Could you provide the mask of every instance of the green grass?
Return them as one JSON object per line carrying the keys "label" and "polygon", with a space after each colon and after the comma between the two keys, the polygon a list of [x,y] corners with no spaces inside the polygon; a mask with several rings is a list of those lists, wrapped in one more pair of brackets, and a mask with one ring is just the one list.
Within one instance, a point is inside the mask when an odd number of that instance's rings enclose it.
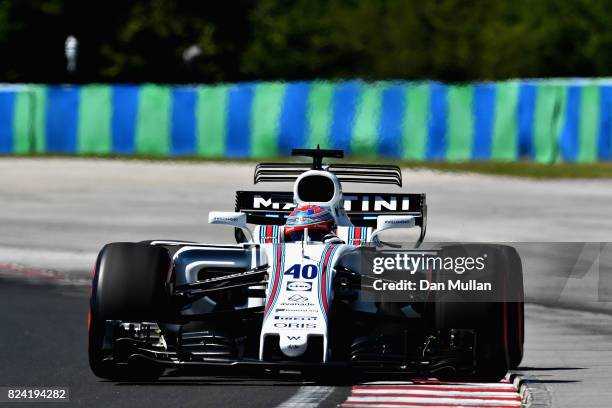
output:
{"label": "green grass", "polygon": [[[454,173],[474,173],[499,176],[505,176],[538,179],[577,179],[612,178],[612,162],[587,164],[569,163],[542,164],[525,161],[515,162],[500,162],[482,161],[454,163],[450,162],[423,162],[380,160],[370,158],[364,159],[348,157],[343,162],[395,164],[407,169],[420,169]],[[109,156],[81,155],[77,156],[69,155],[42,155],[30,154],[28,155],[0,155],[0,159],[8,159],[16,157],[35,158],[92,158],[112,160],[159,161],[194,162],[201,162],[247,163],[295,161],[291,158],[233,159],[220,158],[182,157],[167,158],[155,156]]]}

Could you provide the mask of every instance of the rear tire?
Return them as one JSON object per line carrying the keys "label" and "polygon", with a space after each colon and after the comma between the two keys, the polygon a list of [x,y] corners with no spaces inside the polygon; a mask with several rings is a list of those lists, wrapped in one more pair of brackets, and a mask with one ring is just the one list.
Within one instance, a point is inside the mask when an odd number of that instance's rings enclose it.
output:
{"label": "rear tire", "polygon": [[522,266],[520,258],[516,250],[510,247],[503,247],[503,251],[505,256],[508,261],[511,284],[509,286],[510,293],[508,293],[509,302],[507,302],[508,320],[507,335],[508,347],[509,369],[514,369],[518,368],[523,358],[524,336],[525,331],[524,326],[524,287]]}
{"label": "rear tire", "polygon": [[477,324],[473,322],[469,325],[463,324],[459,328],[468,329],[474,329],[476,337],[474,355],[475,364],[473,372],[467,373],[448,370],[435,374],[440,380],[451,381],[467,381],[498,382],[503,379],[509,368],[504,344],[502,323],[503,319],[503,303],[462,303],[449,302],[436,304],[436,322],[439,329],[457,328],[456,312],[474,315],[478,315],[483,324]]}
{"label": "rear tire", "polygon": [[163,366],[151,365],[118,364],[112,360],[112,339],[106,333],[107,320],[117,320],[133,322],[158,321],[163,315],[168,303],[165,286],[165,281],[171,262],[167,251],[163,248],[144,244],[124,243],[113,243],[105,246],[98,255],[93,276],[88,327],[88,351],[90,368],[95,375],[101,378],[112,380],[147,381],[158,379],[164,370]]}

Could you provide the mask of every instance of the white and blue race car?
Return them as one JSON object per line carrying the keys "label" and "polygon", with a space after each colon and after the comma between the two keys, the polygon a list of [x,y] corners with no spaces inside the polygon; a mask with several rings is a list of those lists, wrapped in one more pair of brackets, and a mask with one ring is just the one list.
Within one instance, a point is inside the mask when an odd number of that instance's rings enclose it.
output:
{"label": "white and blue race car", "polygon": [[[445,379],[497,381],[520,363],[524,339],[522,266],[515,249],[499,244],[440,245],[423,250],[427,216],[425,194],[387,193],[343,193],[341,183],[403,184],[400,168],[393,165],[322,163],[325,158],[343,158],[342,150],[294,149],[293,155],[312,157],[312,163],[263,163],[256,166],[254,182],[294,182],[293,192],[263,191],[237,191],[235,212],[210,212],[209,222],[234,227],[237,243],[224,245],[167,240],[107,244],[99,253],[94,270],[89,315],[89,363],[95,376],[115,380],[150,380],[160,377],[167,368],[192,368],[206,374],[218,368],[298,371],[321,378],[337,369],[357,373],[426,373]],[[441,296],[430,289],[397,296],[377,289],[402,281],[402,270],[382,277],[372,270],[372,260],[386,253],[401,253],[416,257],[427,255],[463,257],[485,253],[489,266],[482,274],[497,286],[496,298],[460,299]],[[413,244],[385,244],[381,239],[383,232],[419,227],[420,233]],[[446,278],[427,267],[409,274],[434,283]]]}

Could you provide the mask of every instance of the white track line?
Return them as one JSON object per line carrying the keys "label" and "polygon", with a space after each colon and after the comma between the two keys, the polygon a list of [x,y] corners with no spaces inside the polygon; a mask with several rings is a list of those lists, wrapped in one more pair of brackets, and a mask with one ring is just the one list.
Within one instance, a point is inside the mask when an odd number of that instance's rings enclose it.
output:
{"label": "white track line", "polygon": [[278,408],[315,408],[333,392],[334,387],[318,386],[302,386],[293,396],[278,406]]}

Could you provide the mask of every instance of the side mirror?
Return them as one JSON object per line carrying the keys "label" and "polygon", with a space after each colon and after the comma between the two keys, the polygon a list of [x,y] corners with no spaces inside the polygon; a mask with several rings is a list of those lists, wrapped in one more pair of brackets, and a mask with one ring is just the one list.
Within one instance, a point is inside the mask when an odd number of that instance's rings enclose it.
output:
{"label": "side mirror", "polygon": [[377,216],[377,228],[373,232],[370,239],[371,241],[376,242],[378,239],[378,235],[382,232],[391,229],[408,228],[412,228],[416,226],[416,220],[415,216],[409,215],[389,215],[385,216]]}
{"label": "side mirror", "polygon": [[209,224],[219,224],[230,225],[239,228],[243,231],[250,242],[253,242],[253,236],[251,231],[247,225],[247,214],[240,212],[232,212],[214,211],[210,211],[209,214],[209,218],[208,220]]}

